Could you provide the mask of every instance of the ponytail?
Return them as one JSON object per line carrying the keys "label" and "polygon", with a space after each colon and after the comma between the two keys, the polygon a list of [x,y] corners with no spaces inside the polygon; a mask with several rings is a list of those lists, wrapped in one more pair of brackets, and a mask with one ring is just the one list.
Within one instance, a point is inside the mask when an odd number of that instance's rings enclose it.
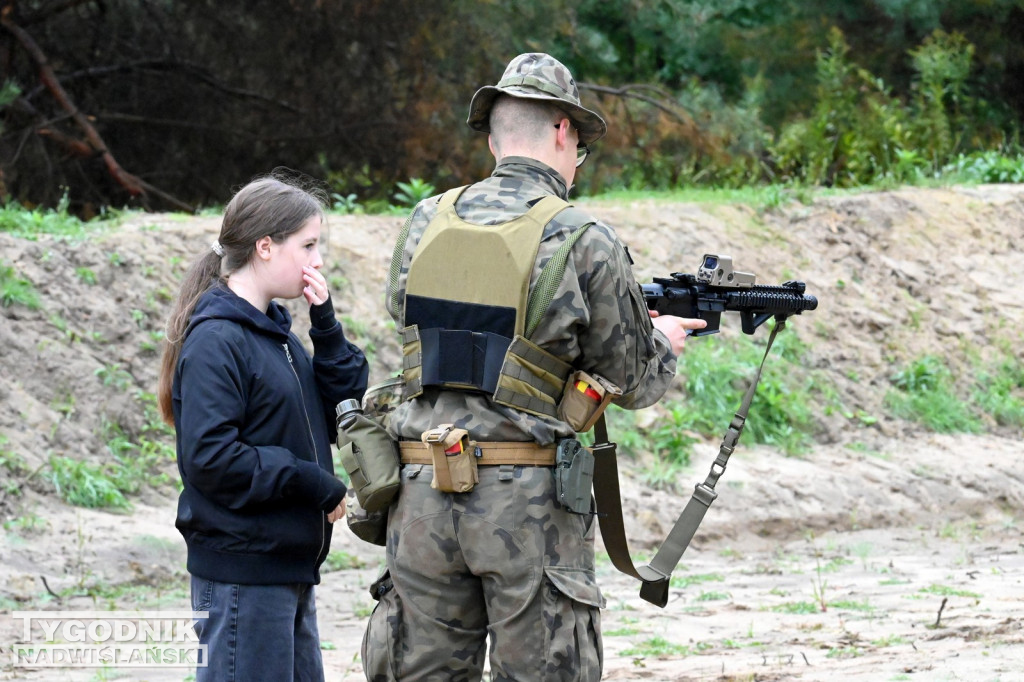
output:
{"label": "ponytail", "polygon": [[164,351],[162,357],[157,392],[158,404],[160,415],[167,424],[174,426],[172,390],[174,376],[184,340],[184,336],[192,314],[201,295],[210,288],[211,282],[214,278],[220,279],[221,267],[221,257],[211,250],[195,261],[186,274],[177,298],[169,316],[166,330]]}

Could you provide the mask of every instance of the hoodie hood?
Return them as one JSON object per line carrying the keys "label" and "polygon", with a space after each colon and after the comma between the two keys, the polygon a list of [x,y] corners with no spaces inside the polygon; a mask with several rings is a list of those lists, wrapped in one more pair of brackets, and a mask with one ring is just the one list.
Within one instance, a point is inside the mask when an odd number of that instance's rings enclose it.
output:
{"label": "hoodie hood", "polygon": [[216,284],[204,293],[198,301],[185,334],[186,339],[196,326],[208,320],[218,319],[229,320],[276,338],[283,342],[288,338],[292,320],[290,313],[281,305],[275,301],[271,301],[265,314],[222,284]]}

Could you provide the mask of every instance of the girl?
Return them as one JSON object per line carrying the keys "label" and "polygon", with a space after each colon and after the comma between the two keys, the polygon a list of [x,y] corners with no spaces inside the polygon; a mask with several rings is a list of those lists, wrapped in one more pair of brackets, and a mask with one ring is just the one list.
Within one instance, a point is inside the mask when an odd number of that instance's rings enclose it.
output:
{"label": "girl", "polygon": [[[335,441],[334,407],[346,397],[361,400],[367,385],[368,367],[362,351],[347,341],[334,312],[318,248],[324,217],[323,201],[316,194],[269,176],[245,185],[226,206],[219,238],[188,272],[170,317],[158,391],[162,417],[176,427],[178,466],[182,482],[176,524],[187,544],[193,610],[209,612],[195,624],[200,643],[207,645],[207,659],[197,668],[197,680],[324,680],[313,588],[320,581],[319,569],[330,548],[332,523],[344,515],[345,485],[333,475],[331,443]],[[274,298],[291,299],[303,296],[310,305],[312,358],[290,329],[291,316]]]}

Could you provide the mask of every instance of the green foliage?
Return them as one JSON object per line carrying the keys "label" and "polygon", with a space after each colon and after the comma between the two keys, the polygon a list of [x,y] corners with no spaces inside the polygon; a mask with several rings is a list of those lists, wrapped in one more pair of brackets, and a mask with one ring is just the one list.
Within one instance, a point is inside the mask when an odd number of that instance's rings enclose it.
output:
{"label": "green foliage", "polygon": [[[138,493],[143,487],[159,487],[172,482],[166,467],[174,461],[173,430],[160,419],[154,394],[139,392],[136,397],[145,417],[145,423],[136,435],[132,435],[120,424],[105,422],[102,426],[111,458],[99,464],[58,456],[51,456],[49,460],[52,481],[60,497],[72,505],[93,508],[129,509],[131,505],[127,496]],[[115,364],[111,385],[116,386],[121,379]]]}
{"label": "green foliage", "polygon": [[975,386],[972,399],[983,411],[991,416],[1000,425],[1020,428],[1024,428],[1024,365],[1019,358],[1009,353],[991,366],[978,368],[975,373]]}
{"label": "green foliage", "polygon": [[909,51],[918,77],[915,121],[919,129],[918,140],[925,144],[924,149],[928,150],[936,167],[950,155],[958,145],[964,124],[963,107],[971,105],[965,94],[965,82],[969,74],[975,47],[959,33],[948,34],[938,29],[918,47]]}
{"label": "green foliage", "polygon": [[395,193],[394,197],[402,207],[412,208],[422,200],[427,198],[435,194],[435,186],[432,184],[419,178],[412,178],[408,183],[402,182],[396,183],[399,191]]}
{"label": "green foliage", "polygon": [[327,572],[343,570],[363,568],[367,564],[363,560],[356,556],[344,551],[338,550],[333,550],[328,554],[323,565],[323,570]]}
{"label": "green foliage", "polygon": [[7,307],[18,305],[31,309],[38,309],[40,305],[39,297],[31,282],[26,279],[19,277],[12,266],[0,265],[0,305]]}
{"label": "green foliage", "polygon": [[690,647],[685,645],[676,644],[660,636],[656,636],[633,646],[621,652],[623,656],[639,657],[651,657],[684,656],[688,655],[693,652]]}
{"label": "green foliage", "polygon": [[51,470],[51,479],[60,497],[70,504],[90,508],[107,508],[126,509],[131,506],[111,477],[109,471],[88,462],[60,456],[51,456],[49,462]]}
{"label": "green foliage", "polygon": [[[688,395],[684,424],[690,429],[707,436],[721,436],[736,411],[765,350],[747,335],[736,338],[712,338],[695,340],[680,359],[679,371],[685,378],[685,390]],[[815,401],[810,378],[798,370],[805,351],[795,332],[788,330],[778,336],[759,383],[744,430],[744,435],[755,442],[775,445],[788,454],[797,454],[808,447],[814,427],[810,405]]]}
{"label": "green foliage", "polygon": [[75,267],[75,273],[84,284],[91,285],[95,285],[98,281],[95,272],[90,268],[83,266]]}
{"label": "green foliage", "polygon": [[913,361],[906,367],[895,372],[890,379],[895,389],[886,393],[885,404],[895,416],[918,422],[937,432],[977,432],[981,430],[981,423],[964,400],[958,397],[953,377],[944,360],[936,356],[926,355]]}
{"label": "green foliage", "polygon": [[0,230],[25,239],[35,239],[41,234],[53,235],[65,238],[82,238],[86,235],[85,223],[69,213],[69,198],[66,191],[55,209],[40,208],[28,209],[14,201],[10,201],[0,207]]}
{"label": "green foliage", "polygon": [[[0,84],[0,112],[15,100],[21,95],[21,90],[15,82],[8,80]],[[2,121],[0,121],[0,134],[4,129]]]}
{"label": "green foliage", "polygon": [[995,150],[988,151],[960,154],[944,168],[944,173],[952,179],[964,182],[987,183],[1024,183],[1024,154],[1018,153],[1007,155]]}

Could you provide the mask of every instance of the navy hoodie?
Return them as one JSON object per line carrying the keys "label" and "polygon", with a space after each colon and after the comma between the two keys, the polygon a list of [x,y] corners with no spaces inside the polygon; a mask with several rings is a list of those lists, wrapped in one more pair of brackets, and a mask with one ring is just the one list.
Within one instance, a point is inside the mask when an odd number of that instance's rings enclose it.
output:
{"label": "navy hoodie", "polygon": [[223,286],[215,286],[201,296],[189,323],[173,383],[173,408],[177,432],[177,455],[182,484],[176,524],[188,547],[188,570],[192,575],[220,582],[247,584],[319,583],[319,568],[329,551],[332,527],[325,516],[341,502],[347,488],[334,474],[331,446],[336,437],[334,407],[345,398],[361,399],[367,386],[368,368],[363,352],[346,340],[329,302],[313,308],[313,358],[290,331],[291,317],[284,307],[273,301],[265,314]]}

